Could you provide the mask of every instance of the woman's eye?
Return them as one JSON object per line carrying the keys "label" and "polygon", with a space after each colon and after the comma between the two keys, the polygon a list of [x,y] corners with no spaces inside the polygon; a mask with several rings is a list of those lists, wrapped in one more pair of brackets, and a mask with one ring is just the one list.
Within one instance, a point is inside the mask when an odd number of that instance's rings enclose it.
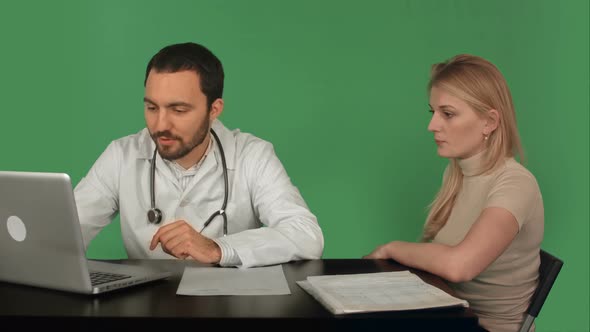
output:
{"label": "woman's eye", "polygon": [[444,114],[446,118],[450,118],[454,116],[454,114],[450,112],[444,112]]}

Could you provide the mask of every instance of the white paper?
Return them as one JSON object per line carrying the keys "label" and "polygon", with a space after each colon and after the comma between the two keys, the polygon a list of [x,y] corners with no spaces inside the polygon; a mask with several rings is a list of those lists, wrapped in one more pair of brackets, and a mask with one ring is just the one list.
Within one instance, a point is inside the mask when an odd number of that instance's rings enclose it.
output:
{"label": "white paper", "polygon": [[291,294],[281,265],[269,266],[245,269],[214,267],[186,267],[177,291],[177,295],[209,296],[210,295],[282,295]]}
{"label": "white paper", "polygon": [[360,274],[314,276],[308,277],[306,281],[298,281],[297,283],[333,313],[338,314],[379,311],[400,310],[407,310],[461,305],[468,306],[468,302],[454,297],[439,289],[423,281],[416,275],[408,271],[388,272]]}

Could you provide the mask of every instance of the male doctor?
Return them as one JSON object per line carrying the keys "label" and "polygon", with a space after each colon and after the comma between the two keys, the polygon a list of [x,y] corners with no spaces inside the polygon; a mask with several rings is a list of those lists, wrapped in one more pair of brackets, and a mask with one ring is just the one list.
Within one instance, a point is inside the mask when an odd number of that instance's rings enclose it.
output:
{"label": "male doctor", "polygon": [[321,258],[323,248],[323,235],[315,217],[309,210],[301,195],[290,179],[275,153],[271,144],[252,135],[227,128],[217,119],[223,111],[224,103],[222,97],[224,78],[222,65],[218,58],[203,46],[192,42],[167,46],[158,52],[147,65],[145,81],[144,112],[147,127],[135,134],[113,141],[75,188],[75,195],[84,241],[87,247],[96,234],[119,213],[123,240],[129,258],[167,258],[174,257],[227,266],[251,267],[283,263],[293,260]]}

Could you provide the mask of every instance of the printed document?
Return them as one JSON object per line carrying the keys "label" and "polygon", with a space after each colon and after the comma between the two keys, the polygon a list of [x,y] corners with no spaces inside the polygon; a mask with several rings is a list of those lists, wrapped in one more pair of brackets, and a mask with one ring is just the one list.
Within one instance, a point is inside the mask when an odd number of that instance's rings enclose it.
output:
{"label": "printed document", "polygon": [[177,295],[195,295],[199,296],[212,295],[282,295],[291,294],[281,265],[269,266],[245,269],[233,268],[209,267],[186,267],[177,291]]}
{"label": "printed document", "polygon": [[408,271],[387,272],[360,274],[312,276],[303,281],[297,281],[298,285],[308,292],[334,314],[341,314],[367,312],[420,309],[427,308],[454,306],[468,306],[468,302],[450,295],[440,289],[425,282],[416,275]]}

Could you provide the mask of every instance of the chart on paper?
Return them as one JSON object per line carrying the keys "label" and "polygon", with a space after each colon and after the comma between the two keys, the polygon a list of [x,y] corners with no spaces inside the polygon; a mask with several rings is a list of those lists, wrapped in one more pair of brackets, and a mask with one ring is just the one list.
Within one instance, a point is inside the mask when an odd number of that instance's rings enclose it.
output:
{"label": "chart on paper", "polygon": [[416,275],[408,271],[390,272],[360,274],[316,276],[308,277],[306,281],[297,283],[336,314],[359,312],[396,310],[407,310],[460,305],[467,306],[467,301],[456,298],[437,288],[424,282]]}

